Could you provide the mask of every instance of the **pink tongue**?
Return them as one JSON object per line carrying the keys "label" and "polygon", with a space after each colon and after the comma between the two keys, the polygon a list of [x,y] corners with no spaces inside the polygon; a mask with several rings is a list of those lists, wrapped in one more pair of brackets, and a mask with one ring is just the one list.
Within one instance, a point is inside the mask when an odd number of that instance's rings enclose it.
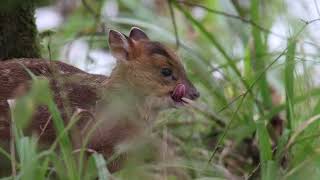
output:
{"label": "pink tongue", "polygon": [[182,97],[186,96],[185,95],[185,85],[181,84],[178,84],[175,88],[171,96],[172,96],[172,99],[176,101],[180,102],[182,101]]}

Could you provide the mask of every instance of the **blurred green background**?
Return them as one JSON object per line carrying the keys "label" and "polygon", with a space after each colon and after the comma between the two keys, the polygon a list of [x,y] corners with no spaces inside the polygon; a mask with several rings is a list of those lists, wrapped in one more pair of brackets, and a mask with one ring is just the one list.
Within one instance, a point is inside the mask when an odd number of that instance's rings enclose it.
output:
{"label": "blurred green background", "polygon": [[[50,0],[38,2],[36,10],[36,22],[38,29],[42,56],[49,59],[65,61],[91,73],[110,74],[115,61],[108,51],[107,33],[110,28],[127,34],[132,26],[137,26],[144,30],[151,39],[159,41],[177,50],[187,70],[189,77],[201,93],[201,98],[190,108],[166,111],[157,119],[155,132],[169,137],[181,160],[177,165],[185,168],[192,179],[303,179],[320,179],[319,126],[320,100],[319,57],[320,1],[314,0],[182,0]],[[133,179],[119,173],[114,176],[120,179]],[[94,158],[96,163],[104,160],[97,154]],[[34,148],[30,138],[23,142]],[[60,165],[51,167],[59,174]],[[38,177],[47,177],[46,171],[40,171],[44,174]],[[32,158],[40,155],[32,151]],[[84,178],[92,178],[89,172]],[[43,162],[49,164],[48,160]]]}

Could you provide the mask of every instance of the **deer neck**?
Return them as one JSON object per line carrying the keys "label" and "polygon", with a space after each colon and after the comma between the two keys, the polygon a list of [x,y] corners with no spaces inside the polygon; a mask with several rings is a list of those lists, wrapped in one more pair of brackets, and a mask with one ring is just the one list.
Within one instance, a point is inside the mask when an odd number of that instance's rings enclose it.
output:
{"label": "deer neck", "polygon": [[[117,65],[113,71],[110,77],[103,85],[102,95],[103,103],[102,107],[106,108],[111,115],[115,118],[119,118],[137,121],[145,123],[153,119],[155,113],[148,103],[148,98],[138,90],[134,87],[133,83],[128,81],[127,74],[128,69],[127,69],[126,65]],[[109,111],[113,111],[111,113]]]}
{"label": "deer neck", "polygon": [[151,120],[154,119],[156,113],[152,109],[148,107],[147,98],[135,90],[131,83],[126,80],[124,70],[118,67],[116,67],[113,71],[109,79],[103,83],[101,90],[102,92],[101,102],[98,102],[97,110],[96,123],[90,125],[89,128],[85,128],[84,133],[87,134],[89,129],[95,129],[92,135],[91,142],[91,146],[97,146],[100,144],[109,144],[113,145],[118,144],[130,138],[144,134],[146,130],[151,130]]}

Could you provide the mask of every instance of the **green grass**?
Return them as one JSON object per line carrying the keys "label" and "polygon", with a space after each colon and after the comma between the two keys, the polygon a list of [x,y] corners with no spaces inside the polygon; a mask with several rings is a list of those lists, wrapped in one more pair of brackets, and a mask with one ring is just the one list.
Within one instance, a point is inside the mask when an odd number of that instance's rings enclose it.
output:
{"label": "green grass", "polygon": [[[284,179],[317,179],[320,175],[319,135],[320,89],[311,79],[315,65],[319,64],[319,53],[309,55],[302,48],[311,39],[306,29],[319,21],[303,22],[289,14],[287,9],[282,4],[275,0],[265,3],[258,0],[251,0],[248,6],[230,2],[218,1],[213,4],[211,0],[195,1],[189,4],[174,0],[170,0],[175,16],[176,29],[174,29],[169,8],[157,14],[155,9],[142,5],[139,0],[132,1],[120,0],[120,16],[111,18],[99,17],[98,21],[84,6],[80,6],[65,23],[51,35],[50,56],[47,47],[48,41],[44,38],[42,51],[43,57],[51,57],[57,59],[61,46],[79,37],[91,42],[91,48],[108,48],[105,37],[89,33],[97,29],[96,24],[103,22],[106,27],[126,32],[134,25],[142,28],[154,39],[175,47],[178,33],[180,46],[177,50],[185,65],[190,78],[201,92],[201,98],[192,108],[165,111],[155,123],[154,134],[158,137],[168,137],[174,142],[171,148],[177,150],[180,161],[170,164],[152,163],[142,164],[133,161],[112,177],[119,179],[142,179],[158,173],[154,169],[177,166],[185,169],[192,179],[229,179],[232,175],[244,179],[261,179],[265,180]],[[111,176],[105,166],[110,160],[103,158],[101,154],[94,153],[86,163],[84,159],[84,150],[80,151],[80,161],[71,149],[70,131],[78,118],[78,114],[74,113],[66,127],[62,122],[61,116],[54,101],[46,80],[34,77],[32,88],[28,95],[16,100],[12,113],[14,120],[14,145],[17,151],[13,154],[0,146],[0,160],[9,159],[16,172],[15,176],[3,177],[5,179],[68,179],[72,180],[109,179]],[[36,138],[23,135],[23,129],[28,124],[33,111],[39,104],[48,106],[58,135],[56,141],[47,149],[40,149]],[[268,48],[268,38],[277,33],[270,30],[280,16],[293,33],[286,37],[281,37],[286,46],[275,51]],[[278,116],[284,121],[281,135],[275,137],[276,130],[272,128],[271,121],[274,116]],[[202,4],[198,7],[204,11],[203,19],[195,17],[191,9],[196,4]],[[96,11],[104,1],[88,1]],[[273,101],[275,94],[271,91],[271,87],[281,96],[277,103]],[[216,67],[221,67],[217,69],[223,78],[215,78],[212,73],[217,73]],[[136,157],[146,157],[148,153],[142,151]],[[302,66],[304,71],[297,72]]]}

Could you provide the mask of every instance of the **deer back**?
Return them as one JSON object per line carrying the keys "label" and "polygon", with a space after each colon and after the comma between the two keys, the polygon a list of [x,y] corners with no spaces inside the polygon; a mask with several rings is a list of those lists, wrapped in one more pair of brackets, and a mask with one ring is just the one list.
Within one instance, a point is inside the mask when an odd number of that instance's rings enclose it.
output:
{"label": "deer back", "polygon": [[[70,65],[56,61],[49,61],[38,59],[16,59],[8,61],[1,62],[0,67],[0,137],[9,137],[10,133],[10,115],[9,106],[7,100],[15,98],[26,93],[30,87],[31,83],[31,76],[26,70],[27,67],[34,75],[48,79],[50,83],[50,87],[53,93],[54,100],[59,109],[63,119],[67,122],[71,115],[78,109],[82,109],[91,111],[95,106],[100,97],[98,92],[101,84],[108,79],[107,76],[90,74]],[[51,143],[55,136],[52,120],[47,107],[43,105],[40,105],[34,114],[26,132],[32,133],[35,132],[41,136],[40,140]]]}

